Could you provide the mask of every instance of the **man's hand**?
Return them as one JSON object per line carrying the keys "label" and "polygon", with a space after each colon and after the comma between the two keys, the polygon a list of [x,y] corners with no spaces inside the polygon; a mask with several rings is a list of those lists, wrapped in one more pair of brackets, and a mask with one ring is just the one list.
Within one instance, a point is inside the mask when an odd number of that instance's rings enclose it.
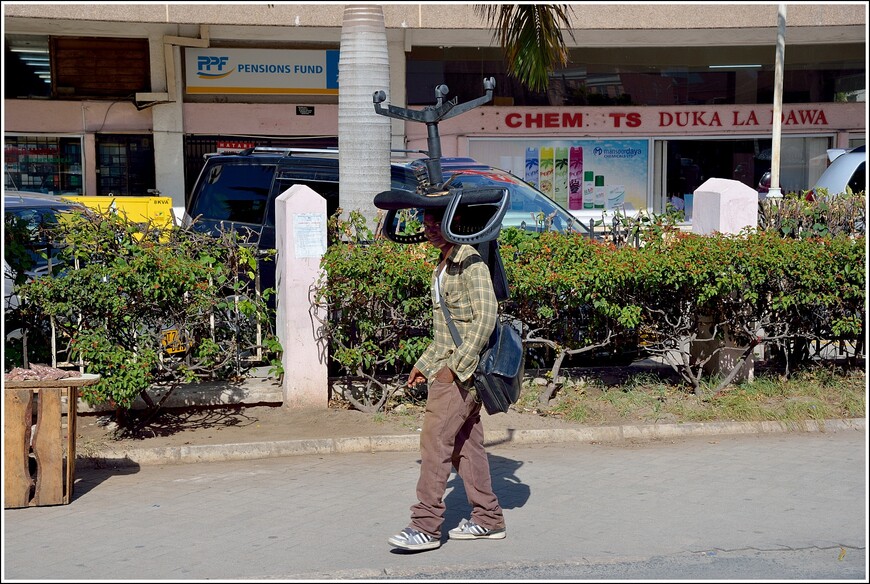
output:
{"label": "man's hand", "polygon": [[414,387],[419,384],[426,381],[426,379],[422,372],[417,368],[413,367],[406,384],[409,387]]}

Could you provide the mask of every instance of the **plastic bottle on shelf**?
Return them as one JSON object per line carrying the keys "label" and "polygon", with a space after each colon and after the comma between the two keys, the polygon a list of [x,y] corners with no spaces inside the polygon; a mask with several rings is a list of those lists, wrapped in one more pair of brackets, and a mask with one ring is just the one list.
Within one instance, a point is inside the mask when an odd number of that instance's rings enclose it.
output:
{"label": "plastic bottle on shelf", "polygon": [[593,198],[594,194],[594,172],[590,170],[584,171],[584,177],[582,189],[582,200],[584,209],[594,209],[594,202]]}
{"label": "plastic bottle on shelf", "polygon": [[594,181],[595,181],[593,194],[594,206],[595,209],[605,209],[606,193],[604,183],[604,175],[595,175]]}
{"label": "plastic bottle on shelf", "polygon": [[571,147],[569,158],[569,196],[568,198],[570,210],[579,210],[583,208],[583,152],[581,147]]}

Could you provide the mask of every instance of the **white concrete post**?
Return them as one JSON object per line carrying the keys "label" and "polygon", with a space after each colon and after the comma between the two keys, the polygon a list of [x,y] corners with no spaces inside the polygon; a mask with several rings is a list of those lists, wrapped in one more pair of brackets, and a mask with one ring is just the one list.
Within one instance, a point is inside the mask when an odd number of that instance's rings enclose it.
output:
{"label": "white concrete post", "polygon": [[746,227],[758,227],[758,192],[736,180],[716,178],[710,178],[694,191],[693,206],[692,232],[700,234],[711,234],[715,232],[726,234],[738,234]]}
{"label": "white concrete post", "polygon": [[282,364],[284,371],[282,387],[284,408],[317,408],[324,409],[328,407],[328,381],[326,355],[321,355],[315,336],[316,325],[310,314],[309,290],[319,277],[321,259],[326,250],[327,207],[325,199],[307,186],[295,184],[276,199],[276,278],[277,300],[276,330],[283,349]]}
{"label": "white concrete post", "polygon": [[[694,191],[693,232],[700,234],[738,234],[747,227],[758,227],[758,192],[737,180],[712,178],[706,181]],[[709,374],[726,374],[735,366],[742,351],[731,338],[730,332],[725,328],[722,339],[706,341],[695,341],[690,348],[693,359],[707,358],[717,347],[720,352],[704,366],[704,371]],[[745,381],[754,379],[754,356],[741,369],[734,381]],[[698,333],[699,338],[709,338],[712,332],[711,323],[701,320]]]}

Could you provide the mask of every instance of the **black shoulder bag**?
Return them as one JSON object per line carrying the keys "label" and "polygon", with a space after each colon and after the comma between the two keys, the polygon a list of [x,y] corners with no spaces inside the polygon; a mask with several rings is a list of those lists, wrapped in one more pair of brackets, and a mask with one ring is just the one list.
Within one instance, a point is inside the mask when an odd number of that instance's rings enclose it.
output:
{"label": "black shoulder bag", "polygon": [[[507,412],[511,404],[516,403],[519,398],[524,372],[524,358],[521,338],[515,328],[509,324],[499,320],[496,324],[494,330],[480,356],[478,365],[473,376],[475,390],[489,415]],[[439,292],[439,301],[455,344],[460,347],[462,341],[458,331]]]}

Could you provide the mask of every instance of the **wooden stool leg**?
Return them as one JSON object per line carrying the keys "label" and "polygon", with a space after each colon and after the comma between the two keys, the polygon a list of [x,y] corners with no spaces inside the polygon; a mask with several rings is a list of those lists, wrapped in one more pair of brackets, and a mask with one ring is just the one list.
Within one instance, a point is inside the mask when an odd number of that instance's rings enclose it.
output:
{"label": "wooden stool leg", "polygon": [[64,493],[64,504],[68,504],[72,500],[74,485],[76,453],[77,411],[77,400],[78,388],[74,387],[68,387],[67,392],[68,401],[67,408],[67,432],[66,483]]}
{"label": "wooden stool leg", "polygon": [[4,495],[6,508],[28,507],[33,482],[29,467],[30,439],[32,420],[32,389],[4,389]]}
{"label": "wooden stool leg", "polygon": [[33,505],[54,505],[63,503],[63,449],[61,419],[61,388],[43,388],[39,390],[37,413],[37,424],[34,439],[33,448],[37,463],[37,476],[36,489]]}

